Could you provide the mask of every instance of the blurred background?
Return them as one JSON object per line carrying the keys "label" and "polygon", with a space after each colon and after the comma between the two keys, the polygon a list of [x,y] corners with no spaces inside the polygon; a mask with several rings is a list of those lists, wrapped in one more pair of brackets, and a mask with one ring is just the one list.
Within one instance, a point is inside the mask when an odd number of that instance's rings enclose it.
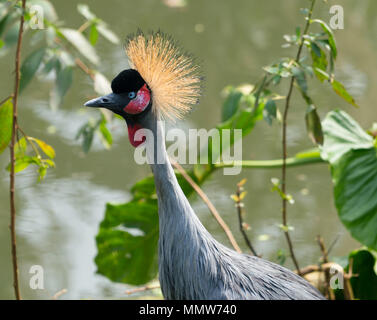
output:
{"label": "blurred background", "polygon": [[[75,137],[79,128],[90,116],[91,110],[84,110],[83,103],[93,96],[90,80],[81,70],[74,72],[74,85],[68,93],[61,108],[55,111],[48,108],[48,95],[52,83],[34,80],[20,98],[19,112],[21,125],[29,135],[40,137],[56,149],[56,169],[49,170],[44,183],[37,183],[33,169],[29,169],[17,175],[17,234],[22,296],[29,299],[49,299],[58,291],[64,288],[68,290],[62,299],[125,298],[124,292],[129,286],[115,283],[96,273],[94,258],[96,254],[95,236],[103,216],[106,202],[123,203],[130,198],[129,189],[138,180],[150,174],[149,166],[136,165],[133,159],[133,148],[128,142],[125,125],[117,120],[111,127],[115,141],[110,151],[104,149],[98,139],[86,156]],[[310,2],[302,0],[233,0],[186,0],[181,7],[174,7],[176,1],[148,0],[130,1],[113,0],[87,2],[93,12],[102,18],[121,39],[140,28],[147,31],[159,29],[174,36],[184,47],[200,59],[206,79],[204,96],[199,106],[176,126],[184,128],[212,128],[220,122],[222,99],[221,92],[225,86],[257,82],[262,74],[262,67],[284,56],[292,55],[296,50],[282,48],[284,34],[293,34],[297,25],[304,26],[304,17],[298,10]],[[360,105],[360,109],[355,109],[315,79],[310,80],[309,87],[322,119],[330,109],[340,108],[346,111],[366,129],[376,120],[377,44],[377,2],[373,0],[327,1],[344,7],[344,30],[334,30],[339,54],[336,64],[336,74]],[[315,238],[319,233],[328,245],[339,236],[331,255],[342,256],[360,245],[350,236],[339,220],[334,206],[331,179],[328,166],[323,164],[288,169],[288,190],[297,202],[289,207],[289,224],[296,228],[291,233],[297,258],[301,266],[316,263],[320,254]],[[222,170],[218,170],[202,187],[230,227],[243,250],[248,252],[238,228],[236,210],[230,195],[235,193],[236,185],[242,178],[247,178],[245,203],[246,221],[252,228],[248,233],[256,249],[268,259],[276,262],[279,248],[288,253],[283,233],[278,226],[281,222],[281,202],[279,196],[271,191],[271,177],[280,177],[280,169],[243,169],[239,176],[224,176]],[[0,299],[13,299],[9,223],[9,174],[4,169],[9,162],[8,153],[3,153],[0,158]],[[243,142],[243,158],[261,160],[281,158],[280,125],[275,122],[271,127],[261,120],[252,133]],[[294,94],[290,116],[288,134],[290,155],[313,146],[307,136],[303,119],[306,106],[300,96]],[[110,79],[128,66],[122,45],[115,46],[100,38],[96,47],[102,62],[98,69]],[[60,19],[70,26],[79,27],[84,21],[76,8],[80,0],[52,1]],[[201,200],[194,196],[190,200],[204,225],[219,240],[229,246],[228,240]],[[13,87],[13,52],[0,59],[0,72],[10,76],[9,81],[2,80],[0,96],[7,96]],[[43,265],[45,290],[31,290],[29,286],[29,270],[32,265]],[[331,16],[328,11],[329,7],[319,0],[313,15],[328,22]],[[25,55],[36,49],[32,46],[23,48]],[[285,265],[294,268],[288,257]]]}

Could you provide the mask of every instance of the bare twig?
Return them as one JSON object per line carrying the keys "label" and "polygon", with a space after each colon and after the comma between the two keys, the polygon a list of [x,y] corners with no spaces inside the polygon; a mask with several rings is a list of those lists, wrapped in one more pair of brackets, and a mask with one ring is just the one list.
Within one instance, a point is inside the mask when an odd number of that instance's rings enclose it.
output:
{"label": "bare twig", "polygon": [[145,291],[156,289],[160,288],[160,285],[158,284],[154,285],[148,285],[141,287],[133,289],[127,290],[124,292],[129,295],[135,293]]}
{"label": "bare twig", "polygon": [[16,218],[15,195],[15,154],[14,150],[16,141],[17,127],[18,129],[17,118],[17,109],[19,88],[20,76],[20,71],[21,49],[23,33],[24,23],[24,17],[26,2],[26,0],[22,0],[22,14],[20,18],[20,26],[18,36],[16,52],[15,59],[15,77],[13,99],[13,115],[12,134],[10,146],[10,217],[11,246],[12,252],[13,275],[14,285],[14,290],[16,299],[20,300],[21,298],[19,286],[18,272],[17,253],[16,238],[15,223]]}
{"label": "bare twig", "polygon": [[247,235],[245,231],[245,224],[243,220],[243,213],[244,215],[243,208],[244,204],[242,202],[242,197],[241,195],[243,191],[243,181],[241,181],[241,182],[237,184],[236,197],[235,201],[238,215],[240,232],[243,236],[246,243],[253,255],[258,256],[257,252],[256,251],[252,245],[250,240]]}
{"label": "bare twig", "polygon": [[53,295],[52,300],[58,300],[59,297],[64,294],[68,292],[68,290],[64,288],[65,289],[63,289],[59,291]]}
{"label": "bare twig", "polygon": [[[287,123],[288,113],[290,105],[290,101],[293,89],[295,79],[292,75],[287,96],[284,110],[282,126],[282,143],[283,155],[282,178],[282,192],[286,195],[286,170],[287,148]],[[302,37],[307,34],[309,27],[315,1],[316,0],[312,0],[311,8],[308,14],[306,23],[304,31],[301,37],[301,43],[300,43],[295,61],[298,63],[300,58],[304,42]],[[301,274],[298,262],[294,253],[292,242],[289,234],[288,227],[284,233],[287,241],[291,257],[299,275]],[[282,199],[282,215],[283,225],[287,226],[287,200],[284,196]]]}
{"label": "bare twig", "polygon": [[202,199],[206,204],[212,214],[223,229],[225,232],[230,242],[235,250],[240,253],[242,252],[233,235],[231,231],[225,222],[221,217],[214,205],[212,203],[207,196],[203,191],[192,179],[180,165],[172,159],[170,159],[170,160],[172,164],[181,174],[184,178],[192,187]]}
{"label": "bare twig", "polygon": [[353,258],[351,258],[349,262],[349,266],[348,271],[345,275],[344,273],[344,295],[346,300],[354,300],[354,295],[352,287],[350,280],[352,277],[356,277],[359,275],[357,274],[353,274]]}
{"label": "bare twig", "polygon": [[[333,291],[331,290],[330,285],[330,274],[329,269],[325,269],[327,270],[324,270],[325,276],[325,289],[326,297],[331,300],[335,300],[335,296]],[[326,249],[323,239],[319,234],[317,237],[317,241],[321,251],[322,255],[322,264],[325,263],[325,264],[329,262],[328,259],[328,252]]]}

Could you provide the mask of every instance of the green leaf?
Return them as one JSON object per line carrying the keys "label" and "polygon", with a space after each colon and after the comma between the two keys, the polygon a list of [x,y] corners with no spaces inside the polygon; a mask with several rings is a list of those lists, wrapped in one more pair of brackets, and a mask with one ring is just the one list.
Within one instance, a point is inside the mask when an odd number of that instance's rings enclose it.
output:
{"label": "green leaf", "polygon": [[97,27],[95,24],[92,24],[90,28],[89,38],[90,44],[94,46],[97,42],[98,38],[98,34]]}
{"label": "green leaf", "polygon": [[103,95],[108,94],[112,92],[110,83],[108,79],[101,73],[97,71],[94,74],[94,89],[98,94]]}
{"label": "green leaf", "polygon": [[314,42],[310,42],[310,46],[312,51],[317,57],[321,57],[321,50]]}
{"label": "green leaf", "polygon": [[354,99],[347,91],[343,85],[338,81],[334,79],[331,82],[333,90],[346,101],[352,105],[356,107],[359,107],[356,103]]}
{"label": "green leaf", "polygon": [[317,78],[322,82],[328,78],[320,72],[318,72],[318,68],[319,69],[323,71],[326,72],[328,64],[327,61],[326,53],[318,46],[313,42],[311,42],[311,53],[313,66],[313,70]]}
{"label": "green leaf", "polygon": [[229,87],[227,96],[223,104],[222,111],[222,121],[225,121],[232,117],[236,112],[240,106],[240,102],[243,94],[240,91],[233,87]]}
{"label": "green leaf", "polygon": [[[349,255],[349,262],[352,258],[352,273],[356,275],[350,279],[351,284],[355,298],[363,300],[377,300],[377,252],[373,250],[365,248],[361,248],[353,251]],[[347,272],[349,269],[349,263],[346,270]]]}
{"label": "green leaf", "polygon": [[39,181],[43,180],[46,175],[47,171],[47,167],[43,166],[39,166],[38,171],[39,175],[38,177],[38,181]]}
{"label": "green leaf", "polygon": [[14,151],[15,155],[16,158],[25,156],[26,151],[27,147],[27,142],[25,138],[26,137],[22,137],[15,145]]}
{"label": "green leaf", "polygon": [[14,23],[10,28],[8,28],[3,39],[5,45],[3,46],[9,49],[10,48],[17,43],[19,30],[19,25],[18,23]]}
{"label": "green leaf", "polygon": [[373,138],[364,131],[354,119],[345,112],[340,110],[336,110],[328,113],[322,124],[323,132],[325,137],[323,146],[321,149],[321,157],[332,164],[336,163],[341,157],[351,150],[364,149],[369,149],[373,147]]}
{"label": "green leaf", "polygon": [[[15,174],[24,170],[31,164],[35,164],[40,165],[40,159],[36,157],[26,156],[22,156],[15,159]],[[10,171],[10,167],[11,167],[10,163],[9,163],[6,169],[6,170]]]}
{"label": "green leaf", "polygon": [[4,102],[0,107],[0,153],[2,153],[7,146],[8,146],[12,136],[13,114],[13,107],[12,98],[10,98]]}
{"label": "green leaf", "polygon": [[331,53],[334,59],[336,59],[337,55],[337,50],[335,41],[333,33],[330,27],[323,21],[318,19],[315,19],[311,21],[314,22],[316,22],[320,24],[322,28],[328,36],[328,40],[330,48],[331,48]]}
{"label": "green leaf", "polygon": [[69,66],[59,70],[57,74],[56,83],[51,95],[51,100],[50,100],[52,108],[55,109],[59,107],[62,103],[64,97],[71,85],[73,80],[73,68]]}
{"label": "green leaf", "polygon": [[10,15],[8,14],[6,14],[0,21],[0,37],[1,37],[6,27],[9,20]]}
{"label": "green leaf", "polygon": [[323,135],[321,123],[320,119],[317,113],[317,111],[314,105],[309,105],[306,112],[305,117],[306,126],[308,134],[312,141],[316,144],[322,145],[324,140]]}
{"label": "green leaf", "polygon": [[48,157],[52,159],[55,158],[55,152],[54,148],[49,145],[43,141],[36,138],[30,137],[27,138],[30,140],[36,142],[41,149]]}
{"label": "green leaf", "polygon": [[303,92],[306,93],[307,93],[308,88],[306,79],[305,74],[305,72],[301,69],[303,68],[296,67],[292,67],[291,70],[295,78],[297,83],[300,87]]}
{"label": "green leaf", "polygon": [[368,149],[351,150],[346,154],[336,163],[332,165],[331,172],[334,185],[334,190],[335,202],[338,213],[341,220],[346,227],[357,240],[371,248],[377,250],[377,187],[377,151],[375,147]]}
{"label": "green leaf", "polygon": [[58,17],[54,7],[51,2],[52,1],[40,0],[28,0],[27,3],[28,4],[41,6],[43,10],[44,18],[48,20],[49,21],[54,22],[58,20]]}
{"label": "green leaf", "polygon": [[97,29],[100,34],[109,41],[115,44],[119,44],[120,41],[117,35],[113,32],[107,28],[106,24],[105,24],[102,22],[97,25]]}
{"label": "green leaf", "polygon": [[91,44],[89,42],[81,33],[76,30],[67,28],[61,28],[60,30],[63,35],[68,41],[72,43],[75,48],[85,57],[91,62],[94,64],[98,64],[99,60],[99,59],[95,50]]}
{"label": "green leaf", "polygon": [[81,137],[83,138],[82,143],[83,152],[88,153],[92,144],[94,136],[94,133],[97,128],[97,124],[92,124],[90,121],[86,123],[78,130],[76,137],[77,140]]}
{"label": "green leaf", "polygon": [[88,6],[89,5],[83,4],[78,4],[77,7],[78,12],[82,15],[89,21],[94,20],[96,17],[90,10]]}
{"label": "green leaf", "polygon": [[157,245],[158,239],[158,225],[157,200],[146,202],[141,202],[133,201],[123,205],[115,205],[107,204],[105,218],[101,223],[99,232],[96,238],[98,253],[95,260],[99,273],[107,277],[112,281],[138,285],[146,283],[150,281],[156,277],[158,269]]}
{"label": "green leaf", "polygon": [[42,62],[46,52],[46,48],[42,47],[31,53],[24,61],[22,65],[20,70],[21,74],[20,83],[20,92],[22,92],[30,82],[34,76],[39,67]]}
{"label": "green leaf", "polygon": [[100,124],[99,129],[102,138],[105,143],[105,145],[107,148],[111,146],[113,142],[111,133],[106,126],[106,121],[103,119]]}
{"label": "green leaf", "polygon": [[351,233],[354,238],[371,248],[376,249],[377,247],[377,173],[377,150],[373,144],[373,138],[363,131],[357,123],[349,116],[345,112],[339,111],[330,112],[323,123],[325,142],[321,150],[321,154],[322,158],[329,161],[331,165],[331,173],[334,186],[334,192],[335,204],[341,221]]}
{"label": "green leaf", "polygon": [[263,116],[266,122],[270,125],[272,124],[273,119],[276,119],[277,113],[277,107],[275,102],[276,101],[269,99],[265,105],[263,112]]}

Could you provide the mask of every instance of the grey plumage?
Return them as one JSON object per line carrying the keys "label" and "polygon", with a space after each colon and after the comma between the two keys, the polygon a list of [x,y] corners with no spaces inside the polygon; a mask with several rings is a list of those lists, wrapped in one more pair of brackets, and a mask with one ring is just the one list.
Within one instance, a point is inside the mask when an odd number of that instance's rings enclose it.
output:
{"label": "grey plumage", "polygon": [[[152,130],[154,138],[152,142],[147,140],[147,148],[153,148],[155,161],[151,165],[154,174],[159,210],[159,277],[163,294],[166,299],[324,299],[320,292],[302,278],[286,268],[257,257],[238,253],[226,247],[215,240],[203,226],[194,212],[178,183],[166,152],[162,131],[154,113],[147,113],[140,121],[143,127]],[[158,158],[160,164],[156,163]]]}

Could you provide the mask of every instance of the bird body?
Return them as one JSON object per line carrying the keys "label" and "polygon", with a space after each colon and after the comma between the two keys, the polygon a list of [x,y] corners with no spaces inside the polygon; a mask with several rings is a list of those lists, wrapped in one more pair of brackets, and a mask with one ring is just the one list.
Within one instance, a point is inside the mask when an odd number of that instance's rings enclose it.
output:
{"label": "bird body", "polygon": [[[131,144],[136,147],[144,142],[148,151],[152,151],[151,167],[153,171],[158,202],[159,224],[159,276],[163,295],[167,299],[300,299],[324,299],[320,292],[302,278],[286,268],[257,257],[235,252],[215,240],[201,223],[179,185],[167,154],[165,146],[163,129],[160,122],[161,114],[169,118],[171,115],[178,117],[189,110],[191,105],[197,102],[200,89],[198,75],[188,56],[179,55],[179,51],[169,39],[158,33],[146,37],[140,33],[129,39],[126,48],[132,66],[136,68],[122,71],[112,82],[113,93],[90,101],[84,104],[91,107],[104,107],[120,115],[126,120]],[[149,130],[152,134],[141,138],[136,135],[139,128]]]}
{"label": "bird body", "polygon": [[215,240],[205,228],[197,217],[179,185],[165,148],[163,129],[162,129],[152,113],[145,116],[141,121],[142,126],[152,131],[154,138],[154,154],[160,155],[160,161],[151,164],[154,176],[159,208],[159,277],[163,294],[166,299],[187,299],[191,300],[214,299],[224,299],[228,300],[241,299],[323,299],[322,295],[305,280],[288,269],[255,256],[237,253]]}

